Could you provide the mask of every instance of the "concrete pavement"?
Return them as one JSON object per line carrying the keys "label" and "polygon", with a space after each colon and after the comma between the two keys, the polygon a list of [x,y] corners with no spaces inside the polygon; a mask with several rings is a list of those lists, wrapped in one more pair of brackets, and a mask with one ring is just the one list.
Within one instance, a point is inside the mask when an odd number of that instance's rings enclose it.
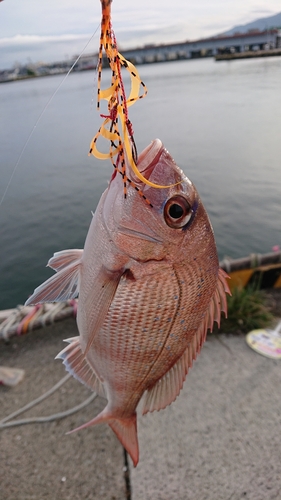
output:
{"label": "concrete pavement", "polygon": [[[209,338],[188,376],[179,398],[163,411],[139,417],[140,463],[134,470],[130,461],[131,500],[281,500],[281,438],[281,401],[280,394],[281,362],[260,356],[246,345],[244,337],[221,335]],[[50,423],[28,425],[0,431],[0,498],[4,500],[86,500],[124,500],[128,497],[125,486],[123,449],[108,426],[104,425],[94,427],[66,436],[67,431],[92,418],[104,407],[104,400],[97,399],[82,411],[65,419]],[[22,406],[48,389],[66,374],[60,360],[55,361],[54,357],[63,347],[62,339],[77,334],[75,321],[67,320],[52,326],[11,340],[10,345],[0,344],[0,365],[12,366],[26,369],[25,381],[13,389],[0,387],[1,417]],[[50,414],[74,406],[88,397],[89,391],[72,378],[55,394],[23,416]]]}
{"label": "concrete pavement", "polygon": [[[105,406],[105,400],[98,398],[83,410],[64,419],[49,423],[25,425],[0,431],[0,500],[7,500],[121,500],[125,500],[124,463],[123,449],[107,424],[94,427],[69,435],[65,433],[91,419]],[[25,378],[19,385],[12,389],[0,386],[0,419],[47,391],[67,373],[60,360],[53,359],[66,344],[61,340],[77,335],[76,322],[70,319],[44,329],[35,331],[24,336],[11,339],[10,346],[0,342],[0,364],[25,369]],[[48,415],[71,408],[85,400],[91,392],[72,377],[64,386],[43,402],[18,418],[36,415]]]}
{"label": "concrete pavement", "polygon": [[140,462],[136,469],[131,470],[132,500],[277,500],[281,500],[281,395],[280,391],[281,373],[281,362],[263,357],[252,350],[246,345],[244,337],[219,335],[219,337],[210,336],[187,378],[183,389],[177,401],[163,411],[145,416],[139,420]]}

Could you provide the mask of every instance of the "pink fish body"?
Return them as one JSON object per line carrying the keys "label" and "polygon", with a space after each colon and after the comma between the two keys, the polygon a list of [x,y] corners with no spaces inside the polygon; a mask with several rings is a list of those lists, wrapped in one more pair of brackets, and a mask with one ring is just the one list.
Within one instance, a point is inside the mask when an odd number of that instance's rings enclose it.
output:
{"label": "pink fish body", "polygon": [[212,327],[214,321],[220,322],[221,311],[227,312],[225,292],[229,292],[224,273],[219,267],[213,231],[206,212],[194,186],[177,166],[158,138],[150,144],[139,157],[138,168],[144,177],[153,183],[170,186],[164,189],[157,189],[133,179],[135,183],[145,194],[153,206],[149,206],[134,188],[130,188],[125,200],[121,175],[113,175],[110,184],[102,196],[92,220],[83,250],[69,250],[56,253],[47,264],[58,272],[34,291],[27,303],[52,302],[74,298],[79,293],[77,320],[80,336],[66,340],[69,344],[58,356],[72,375],[93,390],[106,397],[107,405],[99,415],[78,429],[103,422],[109,424],[136,464],[139,456],[137,435],[136,408],[143,397],[143,414],[164,408],[175,400],[182,387],[188,371],[201,348],[206,336],[207,329]]}

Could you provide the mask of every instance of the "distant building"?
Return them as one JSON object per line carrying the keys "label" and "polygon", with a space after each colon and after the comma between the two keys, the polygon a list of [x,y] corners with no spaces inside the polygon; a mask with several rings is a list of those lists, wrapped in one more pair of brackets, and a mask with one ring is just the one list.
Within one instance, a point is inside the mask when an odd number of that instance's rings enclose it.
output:
{"label": "distant building", "polygon": [[[87,55],[84,55],[80,56],[74,68],[74,71],[83,71],[87,70],[96,69],[98,61],[98,54],[91,54]],[[78,57],[79,56],[75,56],[73,59],[73,63]]]}

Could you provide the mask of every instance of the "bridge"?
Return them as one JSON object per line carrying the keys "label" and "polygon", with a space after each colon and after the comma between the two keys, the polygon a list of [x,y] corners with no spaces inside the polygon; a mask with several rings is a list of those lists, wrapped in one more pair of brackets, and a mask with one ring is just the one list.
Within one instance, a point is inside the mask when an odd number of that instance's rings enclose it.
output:
{"label": "bridge", "polygon": [[[229,55],[247,54],[256,52],[256,56],[261,51],[270,53],[272,50],[272,55],[276,55],[276,49],[281,49],[281,30],[276,28],[264,31],[251,30],[246,33],[237,33],[231,36],[227,36],[223,35],[199,40],[157,45],[153,44],[143,46],[131,49],[120,49],[123,56],[134,64],[142,64],[169,61],[183,59],[189,59],[211,57],[219,57],[224,54]],[[98,58],[98,54],[88,54],[80,57],[78,62],[75,67],[75,71],[81,71],[96,68]],[[109,65],[106,57],[104,60],[104,66]],[[69,62],[74,63],[74,59]]]}
{"label": "bridge", "polygon": [[237,33],[231,36],[219,36],[193,41],[188,41],[177,43],[155,45],[153,44],[138,48],[122,50],[123,56],[134,64],[139,64],[150,63],[181,59],[190,59],[206,57],[214,57],[219,54],[228,53],[240,53],[250,51],[267,50],[281,48],[281,30],[277,29],[271,29],[265,31],[251,30],[246,33]]}

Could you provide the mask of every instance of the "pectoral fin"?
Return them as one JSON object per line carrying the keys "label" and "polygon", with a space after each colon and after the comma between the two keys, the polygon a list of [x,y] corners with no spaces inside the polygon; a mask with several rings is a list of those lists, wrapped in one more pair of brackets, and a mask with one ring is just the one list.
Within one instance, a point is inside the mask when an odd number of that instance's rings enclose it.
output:
{"label": "pectoral fin", "polygon": [[51,277],[37,288],[35,290],[32,296],[26,301],[26,305],[33,305],[46,302],[56,302],[65,301],[77,297],[79,290],[79,279],[81,260],[83,251],[79,250],[66,250],[55,254],[48,263],[49,266],[57,270],[58,270],[57,274]]}
{"label": "pectoral fin", "polygon": [[94,280],[94,285],[91,290],[88,291],[87,298],[83,304],[83,308],[79,310],[78,321],[78,326],[80,330],[80,316],[84,315],[84,324],[87,325],[88,335],[87,343],[84,354],[85,356],[90,348],[94,340],[96,333],[99,331],[103,324],[111,304],[113,300],[124,270],[112,273],[103,268],[101,268]]}

